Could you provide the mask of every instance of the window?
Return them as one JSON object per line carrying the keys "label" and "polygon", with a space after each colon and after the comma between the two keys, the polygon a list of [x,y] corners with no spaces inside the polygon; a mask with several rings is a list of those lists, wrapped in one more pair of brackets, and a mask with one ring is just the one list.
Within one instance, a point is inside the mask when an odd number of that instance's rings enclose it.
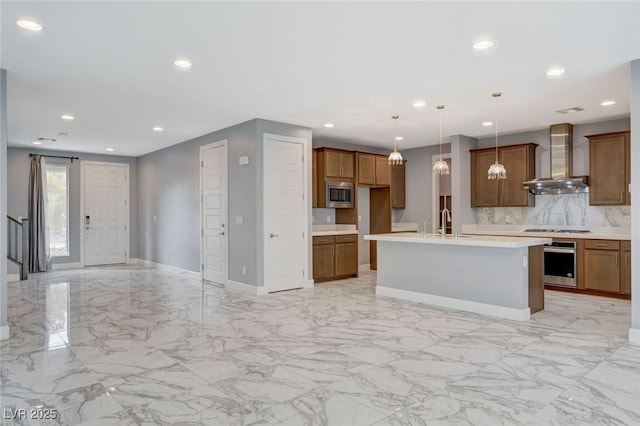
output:
{"label": "window", "polygon": [[69,256],[69,191],[68,166],[64,165],[47,164],[46,169],[47,217],[49,233],[49,244],[51,257]]}

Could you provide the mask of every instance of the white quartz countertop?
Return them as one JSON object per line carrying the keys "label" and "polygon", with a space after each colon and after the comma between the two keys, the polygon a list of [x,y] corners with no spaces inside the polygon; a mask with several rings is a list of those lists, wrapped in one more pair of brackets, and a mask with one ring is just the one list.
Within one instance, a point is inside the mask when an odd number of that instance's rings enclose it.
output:
{"label": "white quartz countertop", "polygon": [[484,235],[465,235],[453,236],[449,235],[444,238],[438,234],[425,234],[409,232],[407,233],[377,234],[364,236],[365,240],[406,243],[423,244],[435,244],[450,245],[503,248],[520,248],[547,244],[552,242],[552,238],[498,236]]}
{"label": "white quartz countertop", "polygon": [[418,228],[416,223],[392,223],[392,232],[417,232]]}
{"label": "white quartz countertop", "polygon": [[341,235],[345,235],[358,234],[358,231],[356,225],[330,224],[325,225],[312,225],[312,236],[318,236]]}
{"label": "white quartz countertop", "polygon": [[[462,232],[464,234],[530,237],[566,238],[579,239],[598,239],[627,240],[631,239],[629,228],[613,227],[596,227],[592,228],[578,227],[574,227],[563,225],[462,225]],[[524,232],[525,229],[573,229],[588,230],[591,232],[581,233],[559,232]]]}

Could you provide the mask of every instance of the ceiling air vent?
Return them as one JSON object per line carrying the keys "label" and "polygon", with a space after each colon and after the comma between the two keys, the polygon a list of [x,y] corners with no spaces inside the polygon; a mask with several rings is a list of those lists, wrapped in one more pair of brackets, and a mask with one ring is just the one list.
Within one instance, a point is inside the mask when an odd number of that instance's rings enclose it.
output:
{"label": "ceiling air vent", "polygon": [[580,107],[569,107],[571,108],[567,108],[555,111],[556,112],[562,114],[567,114],[573,112],[579,112],[584,111],[584,108]]}

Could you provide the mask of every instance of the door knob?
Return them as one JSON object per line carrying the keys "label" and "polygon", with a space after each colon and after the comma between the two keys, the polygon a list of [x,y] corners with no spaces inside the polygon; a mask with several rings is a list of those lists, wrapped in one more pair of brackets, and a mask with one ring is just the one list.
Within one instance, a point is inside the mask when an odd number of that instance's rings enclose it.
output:
{"label": "door knob", "polygon": [[276,234],[270,233],[269,236],[271,238],[278,237],[278,235]]}
{"label": "door knob", "polygon": [[225,234],[224,230],[223,232],[218,233],[218,235],[225,235]]}

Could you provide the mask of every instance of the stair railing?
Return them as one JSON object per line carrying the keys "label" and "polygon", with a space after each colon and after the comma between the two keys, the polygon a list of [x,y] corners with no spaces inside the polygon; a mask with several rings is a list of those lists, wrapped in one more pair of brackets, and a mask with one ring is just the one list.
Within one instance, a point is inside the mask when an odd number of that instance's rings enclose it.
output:
{"label": "stair railing", "polygon": [[28,279],[29,263],[29,237],[28,220],[27,218],[17,219],[8,215],[7,230],[7,259],[17,264],[20,268],[20,279],[24,280]]}

